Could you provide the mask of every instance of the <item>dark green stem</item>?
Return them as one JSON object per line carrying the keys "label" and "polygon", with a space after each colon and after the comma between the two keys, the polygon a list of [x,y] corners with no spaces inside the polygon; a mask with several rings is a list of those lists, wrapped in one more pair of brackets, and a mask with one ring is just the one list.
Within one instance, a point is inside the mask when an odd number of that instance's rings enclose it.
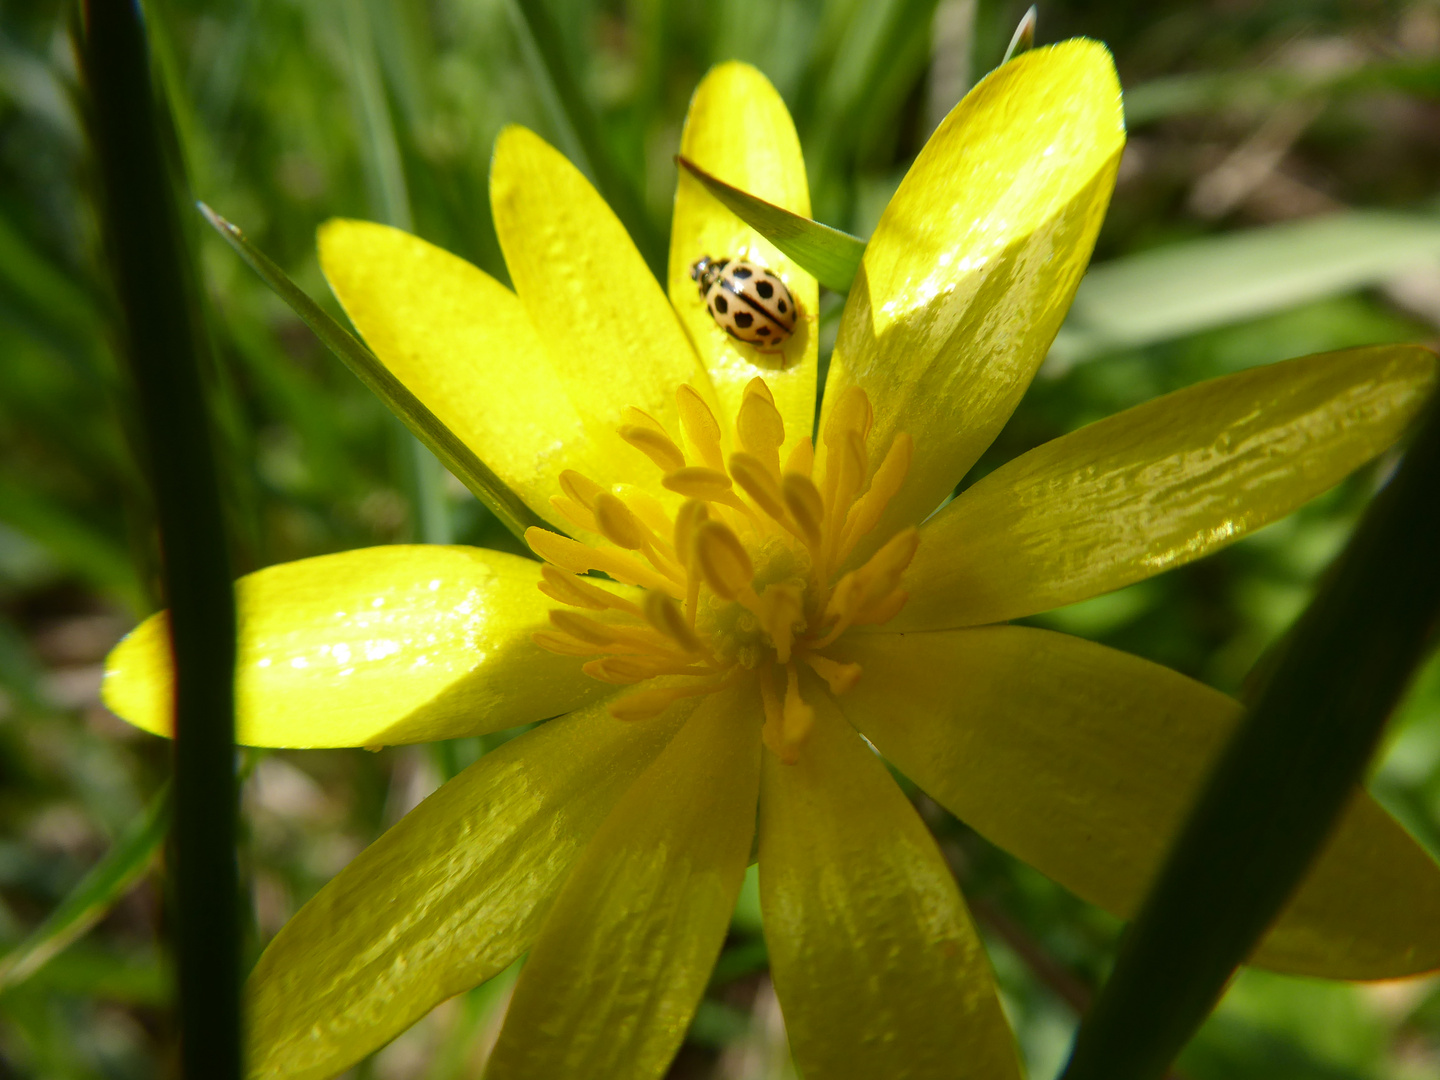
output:
{"label": "dark green stem", "polygon": [[238,882],[235,843],[237,814],[233,738],[233,678],[235,659],[235,613],[224,526],[199,365],[204,341],[195,284],[184,242],[173,176],[166,157],[161,104],[152,92],[144,25],[134,0],[87,0],[83,47],[106,240],[123,321],[124,349],[134,381],[163,549],[163,584],[169,607],[175,672],[174,925],[183,1075],[190,1080],[240,1080]]}
{"label": "dark green stem", "polygon": [[1224,753],[1123,942],[1114,970],[1083,1024],[1063,1080],[1153,1080],[1161,1075],[1217,1002],[1235,968],[1248,956],[1293,893],[1360,782],[1387,720],[1427,651],[1440,614],[1440,403],[1438,393],[1397,473],[1375,500],[1278,658],[1274,672]]}

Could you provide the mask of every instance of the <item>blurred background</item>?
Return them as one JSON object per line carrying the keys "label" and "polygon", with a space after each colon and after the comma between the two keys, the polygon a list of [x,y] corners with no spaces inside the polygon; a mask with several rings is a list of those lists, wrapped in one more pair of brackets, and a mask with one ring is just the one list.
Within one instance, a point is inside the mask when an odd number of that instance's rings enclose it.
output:
{"label": "blurred background", "polygon": [[[999,62],[1025,6],[1005,0],[548,0],[547,37],[508,0],[146,0],[156,71],[173,107],[176,151],[192,192],[233,222],[334,313],[312,249],[316,225],[337,214],[402,224],[505,279],[486,196],[491,141],[506,122],[532,126],[599,179],[653,261],[664,252],[680,127],[690,92],[711,63],[738,57],[762,68],[790,104],[806,149],[817,218],[866,236],[926,136],[973,82]],[[158,839],[167,745],[116,720],[97,701],[103,655],[155,602],[155,546],[91,202],[92,168],[69,36],[73,7],[58,0],[6,0],[0,11],[0,1078],[142,1078],[171,1072]],[[1038,43],[1084,33],[1111,45],[1125,86],[1130,139],[1112,209],[1076,307],[1029,396],[972,477],[1055,435],[1193,382],[1300,354],[1372,342],[1435,341],[1440,323],[1440,0],[1065,0],[1040,8]],[[434,463],[195,214],[191,220],[214,354],[211,376],[237,570],[363,545],[418,540],[513,546],[505,530]],[[1232,693],[1300,609],[1390,463],[1383,460],[1286,520],[1200,563],[1035,621],[1150,657]],[[380,831],[504,736],[382,751],[246,752],[244,867],[251,894],[250,959],[298,907]],[[1245,971],[1176,1068],[1183,1078],[1400,1080],[1440,1075],[1440,980],[1350,986]],[[917,794],[983,929],[1032,1078],[1051,1078],[1116,941],[1118,924],[1003,854]],[[771,988],[753,879],[736,910],[732,934],[672,1076],[765,1080],[793,1075]],[[355,1080],[475,1077],[498,1030],[513,972],[448,1003],[351,1073]],[[1395,722],[1372,787],[1421,842],[1440,855],[1440,664],[1431,662]],[[841,297],[822,300],[822,354],[833,338]]]}

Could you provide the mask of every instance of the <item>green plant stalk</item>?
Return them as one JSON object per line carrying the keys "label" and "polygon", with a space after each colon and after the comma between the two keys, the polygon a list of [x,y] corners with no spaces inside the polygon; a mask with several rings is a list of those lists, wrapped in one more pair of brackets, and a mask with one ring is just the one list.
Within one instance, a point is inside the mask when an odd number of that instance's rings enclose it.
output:
{"label": "green plant stalk", "polygon": [[1363,775],[1386,723],[1440,626],[1440,397],[1436,393],[1426,410],[1419,432],[1389,485],[1377,495],[1318,594],[1299,620],[1252,709],[1226,748],[1122,943],[1114,970],[1081,1026],[1063,1080],[1156,1080],[1203,1022],[1238,965],[1243,962],[1300,883]]}
{"label": "green plant stalk", "polygon": [[533,525],[552,528],[536,515],[466,444],[444,425],[362,342],[332,318],[235,226],[201,202],[197,207],[216,230],[242,258],[350,370],[519,539],[523,542],[525,529]]}
{"label": "green plant stalk", "polygon": [[88,0],[85,10],[84,55],[106,241],[123,322],[124,350],[134,382],[157,509],[175,669],[174,820],[173,827],[175,926],[182,1071],[190,1080],[239,1080],[241,1073],[238,870],[235,849],[237,816],[233,737],[234,723],[235,609],[207,410],[199,367],[204,342],[196,288],[162,140],[160,104],[152,91],[143,20],[134,0]]}
{"label": "green plant stalk", "polygon": [[0,960],[0,992],[25,982],[92,928],[148,869],[161,845],[171,820],[169,788],[165,788],[153,798],[149,806],[129,825],[103,858],[91,868],[55,910],[18,945]]}

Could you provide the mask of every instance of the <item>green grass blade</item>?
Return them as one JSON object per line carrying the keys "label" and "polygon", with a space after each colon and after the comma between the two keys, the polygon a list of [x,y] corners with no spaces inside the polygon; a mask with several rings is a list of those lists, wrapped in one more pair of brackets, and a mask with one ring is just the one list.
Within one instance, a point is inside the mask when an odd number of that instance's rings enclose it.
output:
{"label": "green grass blade", "polygon": [[1033,48],[1038,17],[1037,5],[1031,5],[1024,14],[1019,22],[1001,61],[1002,65],[1017,55]]}
{"label": "green grass blade", "polygon": [[1081,1027],[1064,1080],[1156,1080],[1204,1020],[1228,981],[1289,899],[1361,779],[1385,725],[1440,624],[1440,400],[1433,397],[1418,435],[1392,480],[1376,497],[1320,591],[1294,628],[1272,674],[1215,768],[1122,944],[1114,970]]}
{"label": "green grass blade", "polygon": [[104,857],[81,880],[56,909],[17,946],[0,960],[0,993],[27,980],[94,926],[148,869],[164,839],[170,820],[170,795],[166,789],[158,795],[138,818],[130,824]]}
{"label": "green grass blade", "polygon": [[1440,216],[1357,210],[1202,239],[1118,259],[1092,268],[1082,282],[1066,322],[1052,347],[1053,361],[1064,367],[1116,349],[1140,346],[1255,317],[1373,285],[1440,258]]}
{"label": "green grass blade", "polygon": [[521,20],[536,59],[543,70],[538,73],[562,111],[570,134],[583,150],[588,170],[598,190],[625,226],[636,246],[660,281],[665,281],[668,253],[662,238],[646,212],[642,196],[615,159],[600,123],[566,61],[560,34],[542,0],[511,0]]}
{"label": "green grass blade", "polygon": [[179,1055],[183,1075],[191,1080],[240,1080],[242,1064],[240,1009],[240,887],[236,851],[238,793],[234,765],[234,674],[236,659],[236,615],[224,511],[221,506],[210,405],[200,377],[206,339],[198,285],[190,261],[177,197],[184,180],[177,176],[164,98],[152,88],[144,22],[134,0],[91,0],[85,7],[83,58],[103,224],[128,367],[132,377],[163,552],[162,579],[169,608],[174,671],[174,936],[178,975]]}
{"label": "green grass blade", "polygon": [[783,209],[718,179],[683,156],[677,155],[676,161],[698,180],[723,204],[829,289],[839,292],[847,292],[859,268],[865,249],[865,242],[849,234]]}
{"label": "green grass blade", "polygon": [[284,272],[248,240],[240,230],[202,203],[199,207],[214,228],[277,295],[288,304],[319,338],[410,430],[448,468],[520,539],[528,526],[544,523],[448,428],[385,367],[355,336],[341,326],[290,280]]}

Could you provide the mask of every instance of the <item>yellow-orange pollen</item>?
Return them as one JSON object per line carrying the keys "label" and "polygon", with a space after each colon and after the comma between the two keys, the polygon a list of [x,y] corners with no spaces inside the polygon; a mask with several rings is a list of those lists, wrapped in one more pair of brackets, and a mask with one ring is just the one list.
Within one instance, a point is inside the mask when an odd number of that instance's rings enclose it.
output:
{"label": "yellow-orange pollen", "polygon": [[[871,532],[908,473],[914,446],[908,434],[897,434],[871,476],[866,444],[873,416],[868,397],[857,387],[845,389],[824,424],[819,468],[810,438],[803,439],[780,461],[785,426],[766,382],[757,377],[747,385],[736,421],[732,454],[724,460],[719,423],[698,392],[683,384],[676,395],[685,448],[652,416],[629,408],[619,435],[663,470],[662,486],[686,499],[672,515],[654,496],[627,486],[608,489],[573,471],[562,472],[554,507],[580,530],[603,537],[608,546],[593,546],[538,528],[527,530],[527,543],[546,563],[540,589],[565,607],[550,612],[551,629],[534,635],[535,643],[554,653],[590,657],[584,672],[609,684],[633,685],[664,677],[658,686],[641,687],[615,699],[608,708],[618,720],[653,718],[678,699],[711,693],[754,671],[758,678],[764,710],[763,742],[785,762],[794,763],[815,719],[801,695],[799,665],[809,666],[839,696],[861,677],[859,665],[833,659],[824,652],[851,626],[886,623],[908,600],[899,580],[916,552],[918,533],[912,528],[898,532],[861,565],[840,574],[861,539]],[[582,576],[592,570],[645,590],[638,603]]]}

